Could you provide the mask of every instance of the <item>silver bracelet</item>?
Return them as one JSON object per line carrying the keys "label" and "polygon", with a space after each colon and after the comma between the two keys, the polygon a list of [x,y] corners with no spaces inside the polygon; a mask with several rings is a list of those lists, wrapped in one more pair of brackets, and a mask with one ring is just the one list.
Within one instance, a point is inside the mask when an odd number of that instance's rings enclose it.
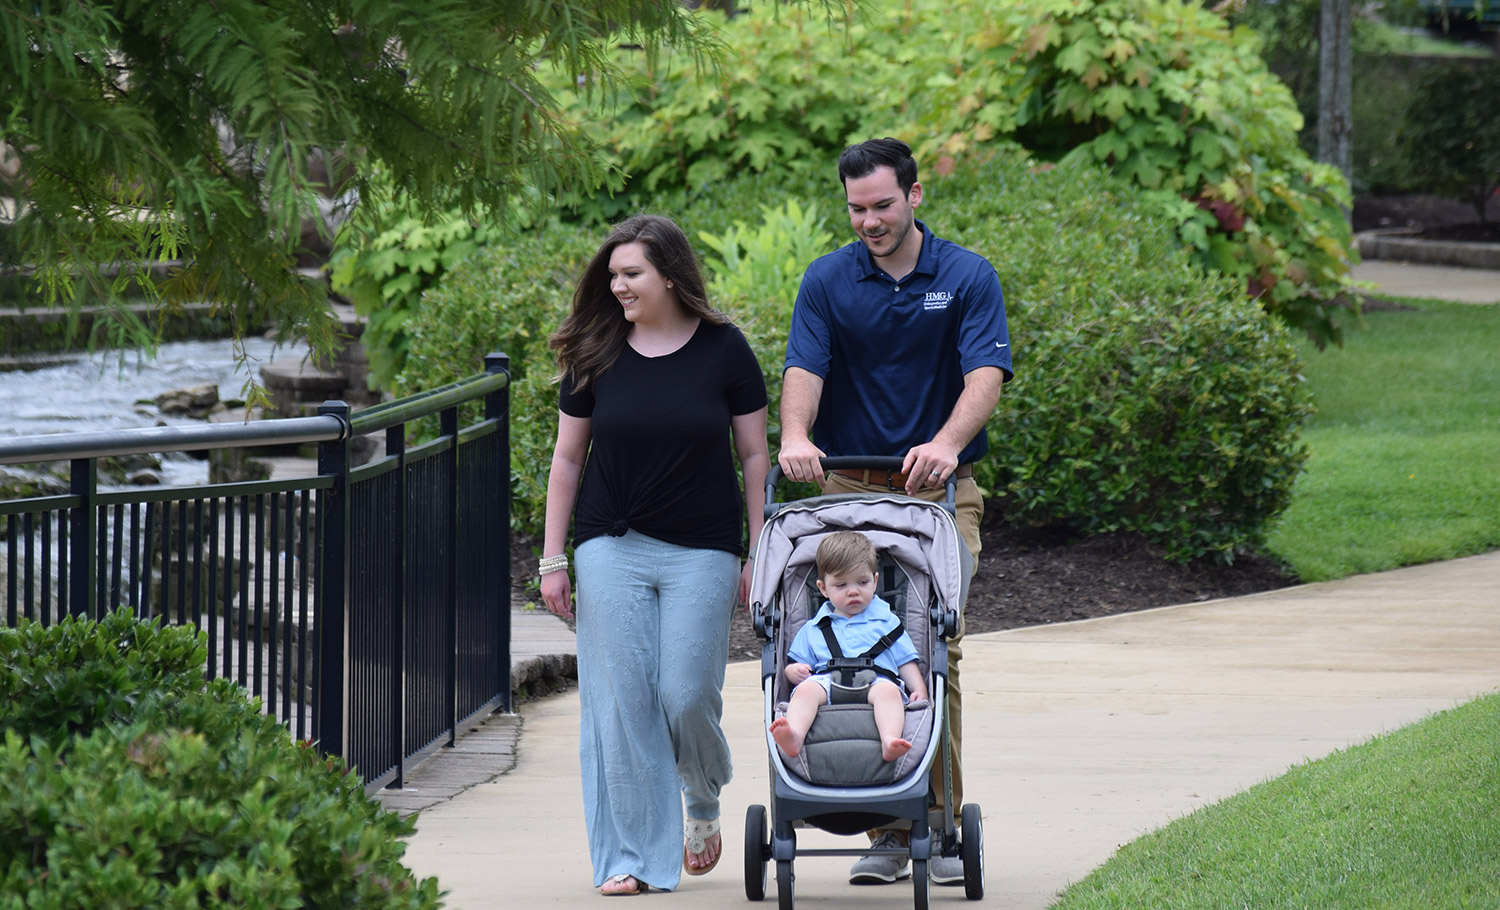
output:
{"label": "silver bracelet", "polygon": [[553,556],[540,558],[538,565],[538,575],[544,575],[559,571],[565,571],[569,564],[567,555],[564,552]]}

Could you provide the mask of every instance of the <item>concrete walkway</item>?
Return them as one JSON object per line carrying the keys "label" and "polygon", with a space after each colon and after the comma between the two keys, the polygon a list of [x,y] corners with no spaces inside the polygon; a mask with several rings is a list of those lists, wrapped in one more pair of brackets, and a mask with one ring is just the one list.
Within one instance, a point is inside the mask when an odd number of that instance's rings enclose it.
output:
{"label": "concrete walkway", "polygon": [[[417,767],[409,770],[402,789],[384,789],[377,795],[384,807],[403,815],[425,811],[501,774],[509,772],[516,765],[522,714],[494,714],[460,733],[454,748],[441,750]],[[573,685],[577,677],[576,643],[572,632],[564,622],[546,610],[517,606],[511,610],[511,688],[517,702]]]}
{"label": "concrete walkway", "polygon": [[1368,259],[1352,268],[1352,275],[1357,280],[1374,282],[1381,295],[1435,298],[1465,303],[1484,304],[1500,303],[1500,271],[1495,270]]}
{"label": "concrete walkway", "polygon": [[[989,905],[1014,910],[1046,909],[1058,891],[1106,861],[1117,847],[1158,826],[1309,761],[1500,688],[1500,552],[1256,595],[1072,623],[971,636],[965,643],[967,800],[983,807]],[[599,907],[587,853],[579,786],[577,697],[575,691],[530,703],[521,710],[519,747],[511,770],[423,811],[406,859],[418,876],[437,875],[453,908]],[[724,793],[725,858],[711,875],[684,879],[676,895],[645,898],[685,907],[743,907],[743,818],[748,804],[768,802],[769,787],[756,664],[738,662],[729,667],[724,725],[736,758],[736,777]],[[860,909],[911,906],[910,886],[856,887],[846,884],[847,858],[803,858],[795,866],[799,907]],[[962,888],[933,888],[934,905],[964,906]],[[800,843],[848,847],[853,841],[808,830]]]}

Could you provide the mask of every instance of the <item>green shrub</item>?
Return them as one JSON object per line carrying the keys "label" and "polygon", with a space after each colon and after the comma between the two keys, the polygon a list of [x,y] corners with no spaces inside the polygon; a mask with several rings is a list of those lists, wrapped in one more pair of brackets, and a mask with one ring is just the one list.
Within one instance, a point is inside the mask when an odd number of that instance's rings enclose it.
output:
{"label": "green shrub", "polygon": [[835,249],[837,245],[816,202],[803,206],[794,198],[777,207],[762,205],[760,222],[754,225],[738,222],[719,235],[700,230],[697,240],[708,249],[704,264],[713,278],[708,289],[714,300],[725,301],[759,298],[771,303],[781,303],[782,322],[790,322],[793,303],[803,275],[812,260]]}
{"label": "green shrub", "polygon": [[769,394],[768,431],[773,453],[779,442],[779,398],[788,327],[802,275],[812,260],[838,247],[817,202],[803,205],[790,197],[777,206],[761,205],[761,220],[753,225],[738,221],[719,234],[699,231],[700,248],[708,249],[704,262],[709,279],[709,294],[717,306],[730,314],[745,335],[760,365]]}
{"label": "green shrub", "polygon": [[594,124],[616,180],[589,200],[570,200],[579,212],[596,220],[617,220],[641,201],[678,188],[707,186],[748,173],[818,172],[880,108],[865,92],[849,92],[849,73],[859,70],[890,83],[892,73],[877,66],[879,53],[897,53],[900,36],[855,22],[846,38],[841,22],[799,7],[757,8],[729,18],[720,10],[704,9],[697,15],[722,34],[725,54],[711,67],[687,54],[649,54],[634,46],[622,47],[613,58],[627,82],[624,90],[607,96],[555,69],[540,75],[571,119]]}
{"label": "green shrub", "polygon": [[[769,210],[787,210],[793,201],[807,212],[816,200],[827,200],[828,220],[842,226],[845,203],[842,186],[833,165],[836,155],[820,161],[818,170],[807,169],[775,174],[773,179],[752,171],[744,171],[724,180],[698,186],[670,188],[652,195],[642,206],[643,210],[665,213],[677,220],[702,255],[707,255],[712,250],[701,243],[702,234],[721,235],[761,223],[756,214]],[[805,226],[816,231],[824,219],[814,217]],[[789,242],[807,244],[806,238],[794,238]]]}
{"label": "green shrub", "polygon": [[[1296,361],[1285,333],[1248,308],[1222,285],[1162,290],[1163,296],[1105,300],[1070,312],[1064,321],[1031,335],[1027,361],[1036,364],[1036,375],[1009,392],[1005,419],[991,434],[1003,448],[994,460],[1006,502],[1017,516],[1061,520],[1089,533],[1131,529],[1162,545],[1172,558],[1210,556],[1228,562],[1236,552],[1263,543],[1266,525],[1285,510],[1306,455],[1297,433],[1308,410],[1306,393],[1297,386]],[[1066,370],[1045,366],[1066,360]]]}
{"label": "green shrub", "polygon": [[511,383],[512,515],[517,529],[540,531],[546,484],[557,424],[556,363],[545,341],[570,310],[574,281],[605,235],[598,229],[554,225],[519,237],[512,242],[488,246],[454,269],[439,287],[424,296],[407,325],[410,340],[405,369],[395,385],[401,395],[433,388],[480,371],[487,353],[505,353],[511,358]]}
{"label": "green shrub", "polygon": [[482,222],[466,219],[455,209],[433,216],[423,216],[412,206],[386,204],[378,209],[379,227],[346,226],[339,236],[330,263],[331,289],[349,298],[358,313],[368,319],[361,341],[369,357],[371,386],[391,390],[404,365],[409,341],[406,325],[426,289],[436,286],[448,270],[485,244],[500,241],[502,230]]}
{"label": "green shrub", "polygon": [[233,683],[222,679],[167,706],[157,695],[140,704],[142,719],[127,725],[107,725],[66,744],[52,744],[7,730],[0,751],[0,908],[71,907],[143,908],[252,906],[410,908],[438,906],[436,880],[417,882],[399,860],[414,826],[366,798],[361,780],[305,744],[292,744],[282,726],[259,711]]}
{"label": "green shrub", "polygon": [[[1355,195],[1409,192],[1416,184],[1424,163],[1411,160],[1394,140],[1398,134],[1411,100],[1415,75],[1428,64],[1419,58],[1354,54],[1352,120],[1357,125],[1352,138],[1352,166]],[[1303,135],[1316,134],[1310,118]]]}
{"label": "green shrub", "polygon": [[1085,156],[1108,166],[1116,174],[1148,192],[1147,199],[1172,217],[1202,264],[1232,277],[1268,310],[1307,332],[1319,345],[1340,339],[1333,309],[1345,305],[1352,236],[1342,208],[1349,205],[1348,189],[1337,170],[1314,162],[1297,143],[1302,119],[1288,90],[1267,69],[1250,32],[1231,32],[1217,15],[1183,0],[1106,0],[1081,6],[1066,0],[1008,6],[982,41],[992,45],[978,60],[1026,68],[1014,94],[1020,99],[1017,139],[1048,157]]}
{"label": "green shrub", "polygon": [[193,630],[134,622],[123,609],[99,622],[69,620],[47,629],[24,620],[17,629],[0,630],[0,672],[4,673],[5,734],[0,746],[0,908],[326,907],[429,908],[439,906],[435,879],[417,882],[399,860],[414,826],[366,798],[362,781],[335,759],[324,759],[309,744],[292,742],[286,730],[228,680],[203,681],[204,637]]}
{"label": "green shrub", "polygon": [[1500,62],[1489,59],[1481,61],[1455,61],[1431,69],[1420,76],[1401,131],[1400,141],[1410,159],[1425,163],[1417,174],[1417,187],[1449,198],[1462,199],[1474,206],[1480,222],[1487,221],[1486,208],[1491,198],[1500,188]]}
{"label": "green shrub", "polygon": [[[827,169],[845,144],[881,134],[907,138],[929,172],[964,157],[1020,143],[1041,157],[1086,156],[1145,190],[1205,266],[1224,272],[1276,314],[1323,343],[1339,338],[1336,313],[1352,286],[1347,265],[1353,243],[1343,211],[1349,192],[1336,170],[1316,164],[1296,143],[1301,118],[1290,95],[1261,62],[1250,32],[1231,32],[1219,17],[1182,0],[1103,0],[1094,3],[969,0],[909,0],[900,4],[862,6],[847,28],[808,10],[761,6],[726,21],[717,11],[701,13],[721,30],[728,53],[720,69],[700,72],[689,60],[667,56],[651,61],[631,48],[618,51],[618,63],[633,79],[633,92],[622,98],[589,97],[559,79],[551,85],[575,119],[592,119],[625,179],[612,186],[631,200],[672,188],[698,186],[741,172],[802,176]],[[849,73],[858,73],[859,91],[849,93]]]}
{"label": "green shrub", "polygon": [[71,736],[82,736],[105,724],[129,722],[141,701],[152,694],[182,695],[203,688],[207,645],[189,629],[160,626],[159,618],[140,623],[124,608],[96,622],[68,615],[51,628],[28,621],[0,635],[0,725],[28,739],[37,735],[55,743]]}
{"label": "green shrub", "polygon": [[1139,191],[1125,190],[1077,163],[1048,170],[1008,162],[930,182],[926,204],[934,231],[973,248],[997,266],[1005,291],[1017,372],[989,426],[990,452],[978,476],[1012,518],[1036,522],[1064,522],[1092,534],[1121,529],[1138,531],[1179,560],[1203,555],[1229,561],[1237,551],[1260,543],[1266,526],[1284,510],[1306,455],[1297,435],[1311,408],[1291,335],[1220,275],[1207,274],[1176,244],[1174,232]]}

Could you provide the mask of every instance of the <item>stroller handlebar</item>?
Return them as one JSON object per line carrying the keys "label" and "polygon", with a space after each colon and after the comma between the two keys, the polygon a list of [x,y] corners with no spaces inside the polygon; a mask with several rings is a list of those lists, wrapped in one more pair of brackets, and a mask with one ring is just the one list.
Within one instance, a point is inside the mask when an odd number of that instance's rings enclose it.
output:
{"label": "stroller handlebar", "polygon": [[[905,459],[895,456],[826,456],[819,459],[824,472],[840,469],[877,470],[899,472]],[[769,517],[777,511],[776,487],[785,476],[779,465],[773,462],[766,477],[765,516]],[[956,507],[956,479],[951,473],[945,481],[946,495],[943,503],[952,514]],[[905,492],[897,488],[891,492]]]}

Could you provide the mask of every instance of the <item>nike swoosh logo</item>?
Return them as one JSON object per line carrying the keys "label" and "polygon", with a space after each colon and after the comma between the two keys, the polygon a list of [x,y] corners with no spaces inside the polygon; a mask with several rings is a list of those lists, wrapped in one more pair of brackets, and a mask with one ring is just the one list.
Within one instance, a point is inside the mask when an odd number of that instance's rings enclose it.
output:
{"label": "nike swoosh logo", "polygon": [[1008,344],[1002,343],[995,343],[996,348],[1003,348],[1008,347]]}

